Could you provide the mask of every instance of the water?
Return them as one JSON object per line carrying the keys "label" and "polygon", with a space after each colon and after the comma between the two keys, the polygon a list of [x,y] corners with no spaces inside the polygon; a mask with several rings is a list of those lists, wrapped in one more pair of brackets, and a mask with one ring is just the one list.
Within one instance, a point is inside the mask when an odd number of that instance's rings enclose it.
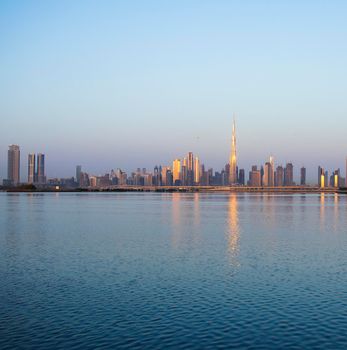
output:
{"label": "water", "polygon": [[143,348],[153,349],[206,348],[240,348],[261,349],[298,348],[347,349],[347,196],[329,195],[211,194],[102,193],[80,194],[12,194],[0,193],[0,349],[48,349]]}

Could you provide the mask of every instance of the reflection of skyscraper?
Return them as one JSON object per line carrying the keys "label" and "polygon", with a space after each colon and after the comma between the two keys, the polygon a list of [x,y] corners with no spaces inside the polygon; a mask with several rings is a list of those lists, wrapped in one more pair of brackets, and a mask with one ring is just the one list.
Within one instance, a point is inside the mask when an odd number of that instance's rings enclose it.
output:
{"label": "reflection of skyscraper", "polygon": [[29,154],[28,157],[28,183],[30,184],[34,184],[32,183],[36,182],[35,175],[35,154]]}
{"label": "reflection of skyscraper", "polygon": [[230,173],[229,184],[232,185],[237,183],[237,162],[236,143],[236,134],[235,119],[233,120],[232,135],[231,145],[230,162]]}
{"label": "reflection of skyscraper", "polygon": [[16,185],[20,182],[20,149],[18,145],[11,145],[9,146],[8,155],[8,179],[11,184]]}
{"label": "reflection of skyscraper", "polygon": [[45,179],[45,155],[40,153],[37,156],[37,183],[39,184],[43,184],[46,182]]}

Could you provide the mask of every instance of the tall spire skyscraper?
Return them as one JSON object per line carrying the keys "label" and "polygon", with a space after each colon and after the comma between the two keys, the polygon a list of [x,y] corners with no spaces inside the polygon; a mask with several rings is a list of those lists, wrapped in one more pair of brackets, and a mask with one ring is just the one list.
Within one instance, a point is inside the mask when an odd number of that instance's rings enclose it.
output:
{"label": "tall spire skyscraper", "polygon": [[233,120],[232,135],[231,146],[230,163],[230,167],[229,184],[232,185],[237,183],[237,163],[236,144],[236,133],[235,120],[235,116]]}

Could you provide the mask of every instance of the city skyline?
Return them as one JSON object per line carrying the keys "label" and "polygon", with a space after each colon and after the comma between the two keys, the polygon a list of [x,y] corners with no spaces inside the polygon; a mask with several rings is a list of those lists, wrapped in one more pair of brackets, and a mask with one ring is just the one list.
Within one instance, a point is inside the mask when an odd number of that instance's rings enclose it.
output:
{"label": "city skyline", "polygon": [[[229,161],[224,167],[217,169],[213,168],[201,161],[199,157],[189,151],[187,155],[181,158],[175,158],[170,165],[166,165],[158,163],[154,167],[154,172],[147,172],[147,167],[137,167],[137,170],[127,171],[118,166],[111,170],[99,175],[82,172],[82,165],[76,165],[76,176],[61,178],[63,184],[70,186],[91,187],[110,185],[140,184],[148,186],[172,186],[220,185],[224,186],[241,185],[257,187],[275,187],[305,185],[317,185],[321,187],[347,187],[347,156],[345,166],[345,178],[339,166],[330,172],[319,165],[318,170],[318,177],[316,182],[307,179],[307,170],[305,166],[300,167],[298,177],[294,171],[294,166],[292,162],[286,162],[284,167],[280,162],[275,165],[275,159],[273,155],[269,156],[269,161],[260,164],[259,169],[257,164],[253,164],[250,169],[241,168],[238,163],[237,153],[235,112],[233,116]],[[39,185],[54,184],[60,183],[59,177],[55,175],[49,179],[46,175],[45,154],[41,153],[28,153],[27,178],[24,182],[20,176],[20,146],[11,144],[8,149],[7,166],[7,178],[2,181],[7,185],[16,185],[23,183]]]}
{"label": "city skyline", "polygon": [[[71,152],[60,152],[57,147],[51,154],[49,151],[50,166],[47,170],[47,176],[53,176],[66,177],[70,175],[76,164],[76,159],[78,163],[82,163],[94,173],[103,173],[113,166],[119,166],[129,172],[139,166],[149,168],[158,163],[170,163],[169,157],[175,159],[175,154],[184,153],[188,151],[182,149],[183,146],[179,145],[177,153],[171,149],[168,156],[163,154],[156,158],[155,156],[156,152],[153,153],[153,157],[159,160],[156,162],[150,159],[150,154],[148,153],[143,157],[139,157],[138,153],[127,154],[127,157],[122,156],[117,159],[112,155],[112,152],[104,150],[100,157],[105,159],[101,162],[95,162],[94,157],[88,157],[88,152],[80,154],[78,158],[71,158]],[[340,159],[345,159],[347,151],[343,152],[344,148],[336,154],[329,154],[323,151],[321,158],[316,152],[306,158],[290,156],[283,156],[276,151],[276,146],[268,147],[272,150],[268,154],[260,155],[257,146],[254,146],[254,159],[251,158],[251,152],[245,152],[244,148],[249,149],[250,145],[245,145],[245,141],[242,137],[238,136],[238,163],[240,167],[246,169],[250,168],[255,164],[259,165],[265,163],[269,155],[273,155],[277,164],[295,163],[297,168],[304,166],[308,169],[307,177],[310,182],[316,180],[316,172],[312,170],[316,168],[317,164],[321,164],[325,169],[335,169],[339,168],[344,169],[344,162]],[[231,137],[227,138],[224,128],[223,133],[222,141],[219,146],[226,145],[225,149],[219,154],[212,154],[207,149],[205,144],[202,148],[202,141],[199,137],[195,141],[201,145],[192,148],[194,153],[202,155],[205,162],[215,169],[222,167],[225,162],[230,161],[230,143]],[[6,179],[7,175],[7,151],[0,152],[0,180]],[[44,150],[48,148],[43,145],[40,147],[30,147],[29,151],[21,142],[17,142],[26,155],[32,153],[32,149],[39,149]],[[22,156],[20,167],[25,170],[27,166],[27,161]],[[139,149],[143,149],[146,145],[146,140],[144,143],[139,144]],[[205,149],[206,153],[199,152],[198,149]],[[22,171],[21,180],[26,179]],[[3,149],[7,149],[9,145],[5,145]],[[41,153],[48,154],[47,150]],[[299,178],[299,173],[296,173],[296,177]],[[184,145],[185,140],[181,140]],[[337,158],[337,154],[342,156]],[[17,138],[10,137],[12,140]],[[8,144],[14,144],[13,141]]]}

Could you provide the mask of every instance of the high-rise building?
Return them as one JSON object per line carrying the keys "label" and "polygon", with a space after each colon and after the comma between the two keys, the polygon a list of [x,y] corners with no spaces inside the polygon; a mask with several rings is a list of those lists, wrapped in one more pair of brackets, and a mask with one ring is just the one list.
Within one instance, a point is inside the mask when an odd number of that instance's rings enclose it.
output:
{"label": "high-rise building", "polygon": [[319,179],[318,185],[319,187],[324,188],[325,186],[325,176],[324,169],[319,166],[318,169],[318,181]]}
{"label": "high-rise building", "polygon": [[263,178],[262,185],[266,187],[274,187],[274,159],[271,155],[270,160],[270,161],[265,163],[264,172]]}
{"label": "high-rise building", "polygon": [[17,185],[20,181],[20,149],[18,145],[11,145],[9,146],[8,155],[8,181],[13,185]]}
{"label": "high-rise building", "polygon": [[260,171],[260,176],[261,186],[264,186],[263,180],[264,178],[264,168],[265,167],[261,166]]}
{"label": "high-rise building", "polygon": [[194,167],[194,183],[197,185],[201,184],[200,183],[200,162],[198,157],[195,158]]}
{"label": "high-rise building", "polygon": [[230,165],[228,162],[225,166],[225,179],[224,183],[225,181],[224,185],[229,185],[230,177]]}
{"label": "high-rise building", "polygon": [[233,121],[232,134],[231,147],[230,160],[229,165],[230,163],[229,184],[232,185],[233,185],[237,183],[237,161],[236,142],[236,135],[235,118]]}
{"label": "high-rise building", "polygon": [[37,155],[37,166],[36,170],[37,182],[39,184],[45,184],[46,180],[45,173],[45,155],[40,153],[38,154]]}
{"label": "high-rise building", "polygon": [[340,169],[336,170],[333,173],[333,187],[337,188],[339,187],[340,179]]}
{"label": "high-rise building", "polygon": [[285,168],[284,177],[284,185],[287,186],[292,186],[294,185],[293,176],[293,164],[291,163],[287,163]]}
{"label": "high-rise building", "polygon": [[160,186],[160,177],[161,175],[159,171],[159,167],[157,165],[154,167],[153,180],[153,185],[156,186]]}
{"label": "high-rise building", "polygon": [[306,168],[304,167],[302,167],[300,171],[300,184],[301,186],[305,186],[306,184]]}
{"label": "high-rise building", "polygon": [[252,169],[250,173],[249,180],[249,185],[253,187],[260,187],[262,183],[261,178],[261,171],[259,170],[257,170],[257,166],[255,165],[251,167],[253,168]]}
{"label": "high-rise building", "polygon": [[79,186],[81,182],[81,175],[82,167],[81,165],[77,165],[76,168],[76,182]]}
{"label": "high-rise building", "polygon": [[284,185],[284,170],[282,166],[278,166],[276,169],[276,178],[275,180],[276,186],[281,187]]}
{"label": "high-rise building", "polygon": [[245,171],[244,169],[240,169],[238,173],[238,183],[241,185],[245,185]]}
{"label": "high-rise building", "polygon": [[173,162],[172,170],[173,182],[174,185],[178,185],[180,184],[181,174],[181,163],[180,159],[175,159]]}
{"label": "high-rise building", "polygon": [[[166,166],[164,166],[163,168],[162,166],[161,174],[162,184],[163,186],[167,186],[170,185],[170,181],[171,171],[170,167]],[[172,185],[172,180],[171,183]]]}
{"label": "high-rise building", "polygon": [[270,162],[266,162],[265,165],[264,170],[263,181],[263,186],[268,187],[272,186],[271,185],[271,166]]}
{"label": "high-rise building", "polygon": [[269,180],[269,186],[274,187],[274,174],[275,170],[274,157],[272,156],[271,155],[269,161],[271,168],[270,167]]}
{"label": "high-rise building", "polygon": [[28,157],[28,183],[31,184],[35,183],[36,181],[36,166],[35,162],[36,158],[35,159],[35,154],[29,154]]}
{"label": "high-rise building", "polygon": [[182,185],[186,186],[187,184],[187,167],[186,165],[182,165],[181,168],[181,185]]}
{"label": "high-rise building", "polygon": [[188,154],[187,161],[188,159],[187,168],[187,185],[189,186],[193,186],[194,184],[194,157],[192,152],[189,152]]}

